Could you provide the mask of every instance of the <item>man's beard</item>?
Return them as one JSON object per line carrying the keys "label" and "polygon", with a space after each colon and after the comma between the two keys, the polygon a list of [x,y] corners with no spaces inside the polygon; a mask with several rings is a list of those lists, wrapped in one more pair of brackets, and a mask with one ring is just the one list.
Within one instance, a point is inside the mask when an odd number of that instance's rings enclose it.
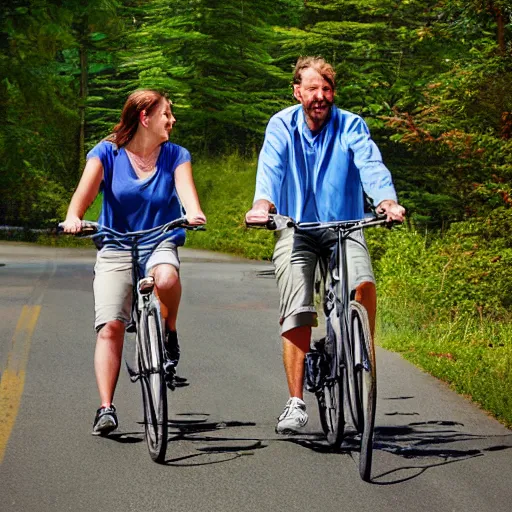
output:
{"label": "man's beard", "polygon": [[[314,121],[325,121],[328,116],[333,103],[329,101],[324,99],[324,100],[320,102],[314,101],[310,102],[305,110],[308,117]],[[325,107],[321,112],[316,112],[315,109],[319,107]]]}

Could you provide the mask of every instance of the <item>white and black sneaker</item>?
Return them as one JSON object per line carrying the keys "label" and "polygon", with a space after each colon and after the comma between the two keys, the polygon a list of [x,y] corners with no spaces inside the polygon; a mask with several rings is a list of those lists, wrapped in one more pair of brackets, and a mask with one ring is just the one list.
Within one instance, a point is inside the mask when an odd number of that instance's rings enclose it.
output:
{"label": "white and black sneaker", "polygon": [[112,404],[109,406],[102,406],[97,410],[94,422],[93,427],[92,435],[98,435],[105,436],[107,435],[118,427],[118,422],[116,410],[115,406]]}
{"label": "white and black sneaker", "polygon": [[307,424],[308,420],[308,415],[307,415],[305,402],[301,399],[297,397],[291,397],[288,401],[281,415],[279,416],[276,428],[276,433],[281,434],[295,434],[300,432],[303,427]]}

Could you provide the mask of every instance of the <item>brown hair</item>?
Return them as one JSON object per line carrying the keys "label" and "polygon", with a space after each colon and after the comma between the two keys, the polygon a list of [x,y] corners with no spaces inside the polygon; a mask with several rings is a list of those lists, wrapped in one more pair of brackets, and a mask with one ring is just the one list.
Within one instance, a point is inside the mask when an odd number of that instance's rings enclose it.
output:
{"label": "brown hair", "polygon": [[150,114],[155,107],[160,103],[163,98],[168,99],[166,95],[154,90],[148,89],[141,89],[131,93],[124,105],[119,123],[115,126],[112,133],[105,139],[116,144],[118,148],[125,146],[133,137],[137,130],[141,112],[145,111],[146,114]]}
{"label": "brown hair", "polygon": [[293,84],[301,84],[302,78],[302,72],[308,68],[312,68],[320,74],[331,86],[335,90],[335,76],[336,74],[332,66],[321,57],[303,56],[298,59],[295,67],[295,71],[293,79]]}

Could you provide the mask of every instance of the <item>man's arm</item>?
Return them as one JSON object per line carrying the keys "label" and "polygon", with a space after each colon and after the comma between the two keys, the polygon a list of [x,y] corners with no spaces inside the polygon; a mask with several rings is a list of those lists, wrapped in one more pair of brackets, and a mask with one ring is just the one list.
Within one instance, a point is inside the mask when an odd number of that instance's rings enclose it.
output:
{"label": "man's arm", "polygon": [[369,130],[363,119],[357,118],[356,122],[352,124],[349,135],[349,145],[354,155],[354,162],[360,173],[361,181],[365,192],[377,205],[376,209],[378,213],[386,214],[388,221],[394,220],[402,222],[404,220],[405,210],[402,206],[398,204],[396,193],[392,180],[391,173],[383,163],[381,154],[376,144],[371,138]]}
{"label": "man's arm", "polygon": [[275,208],[279,195],[286,167],[287,152],[286,139],[286,134],[282,125],[282,121],[272,117],[267,126],[263,145],[259,155],[256,182],[256,189],[253,204],[251,210],[246,215],[246,223],[265,223],[268,219],[268,214],[271,209]]}

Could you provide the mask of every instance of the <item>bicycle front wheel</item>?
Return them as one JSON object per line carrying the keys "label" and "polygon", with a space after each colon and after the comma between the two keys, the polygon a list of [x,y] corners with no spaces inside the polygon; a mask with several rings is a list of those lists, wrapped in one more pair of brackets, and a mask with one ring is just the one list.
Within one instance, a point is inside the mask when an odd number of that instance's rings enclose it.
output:
{"label": "bicycle front wheel", "polygon": [[167,389],[163,373],[163,338],[164,332],[159,303],[155,296],[152,296],[142,314],[137,337],[138,347],[138,356],[143,405],[145,436],[150,456],[156,462],[160,463],[164,461],[167,447],[168,435]]}
{"label": "bicycle front wheel", "polygon": [[369,481],[371,476],[372,456],[377,393],[376,378],[376,363],[374,343],[371,336],[367,312],[363,305],[355,301],[350,302],[350,332],[353,345],[355,390],[356,394],[355,399],[356,407],[360,413],[356,427],[361,436],[361,443],[359,463],[359,470],[361,478],[365,481]]}

